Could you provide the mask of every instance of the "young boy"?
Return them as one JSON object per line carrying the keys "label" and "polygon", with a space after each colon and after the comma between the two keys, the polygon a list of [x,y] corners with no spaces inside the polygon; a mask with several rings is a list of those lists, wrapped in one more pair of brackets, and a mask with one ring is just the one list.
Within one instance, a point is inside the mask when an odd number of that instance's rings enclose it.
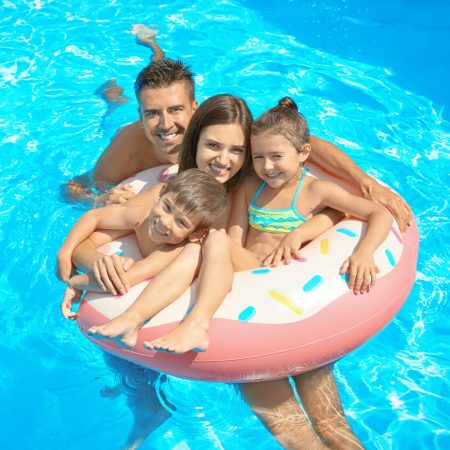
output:
{"label": "young boy", "polygon": [[[153,197],[147,206],[112,206],[89,211],[83,215],[73,227],[58,253],[58,266],[71,264],[71,257],[75,248],[95,231],[101,229],[114,229],[123,230],[124,234],[135,233],[143,259],[135,264],[127,273],[129,285],[133,285],[157,274],[173,261],[184,250],[188,243],[199,243],[208,231],[209,227],[218,220],[225,210],[227,202],[226,192],[222,184],[206,173],[197,169],[189,169],[168,180],[166,184],[157,185],[152,189]],[[61,306],[62,313],[65,318],[75,318],[76,314],[71,311],[73,303],[78,300],[81,290],[105,291],[97,282],[92,272],[71,276]]]}

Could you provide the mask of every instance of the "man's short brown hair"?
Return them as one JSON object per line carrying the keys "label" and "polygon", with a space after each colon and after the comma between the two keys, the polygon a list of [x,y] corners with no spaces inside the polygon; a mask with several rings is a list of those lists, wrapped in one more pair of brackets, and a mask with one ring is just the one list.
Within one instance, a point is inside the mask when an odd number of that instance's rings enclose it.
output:
{"label": "man's short brown hair", "polygon": [[168,58],[164,58],[164,59],[153,61],[143,69],[141,71],[138,75],[134,84],[135,94],[139,102],[139,96],[142,90],[146,88],[154,89],[159,88],[165,88],[177,82],[184,82],[189,91],[189,97],[191,101],[195,101],[195,90],[193,78],[195,74],[189,70],[190,66],[185,65],[180,59],[175,60]]}
{"label": "man's short brown hair", "polygon": [[161,195],[173,193],[175,197],[174,202],[174,206],[178,208],[188,215],[194,216],[199,222],[196,228],[209,228],[212,224],[218,220],[225,211],[227,204],[227,195],[224,185],[220,183],[210,175],[199,169],[188,169],[168,179],[165,186],[161,191]]}

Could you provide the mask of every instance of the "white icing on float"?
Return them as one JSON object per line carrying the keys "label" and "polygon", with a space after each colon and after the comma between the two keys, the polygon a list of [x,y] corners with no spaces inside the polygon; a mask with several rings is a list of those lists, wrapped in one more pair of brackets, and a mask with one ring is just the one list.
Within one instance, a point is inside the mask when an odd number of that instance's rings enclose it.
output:
{"label": "white icing on float", "polygon": [[[240,382],[281,378],[314,369],[336,360],[361,345],[384,327],[401,308],[414,284],[418,249],[418,231],[414,220],[403,237],[394,221],[390,234],[374,255],[379,270],[376,286],[364,295],[355,295],[348,289],[345,277],[338,275],[341,264],[353,251],[365,226],[360,220],[345,219],[301,249],[301,259],[275,268],[262,268],[235,274],[232,289],[212,319],[210,330],[210,347],[203,353],[190,352],[180,355],[149,351],[143,347],[143,342],[153,340],[174,328],[187,313],[195,300],[195,285],[191,286],[182,296],[146,323],[139,333],[137,345],[131,349],[124,349],[111,340],[94,339],[86,333],[92,325],[100,325],[122,313],[139,295],[151,280],[140,283],[123,296],[114,296],[95,293],[86,293],[78,313],[78,324],[83,334],[95,344],[110,353],[156,370],[187,378],[216,381]],[[138,191],[148,188],[176,172],[176,167],[165,166],[146,170],[127,181]],[[100,250],[106,254],[122,253],[137,259],[142,257],[133,235],[103,246]],[[309,169],[311,175],[323,178],[330,178],[312,165]],[[343,182],[333,179],[338,183],[348,189]]]}

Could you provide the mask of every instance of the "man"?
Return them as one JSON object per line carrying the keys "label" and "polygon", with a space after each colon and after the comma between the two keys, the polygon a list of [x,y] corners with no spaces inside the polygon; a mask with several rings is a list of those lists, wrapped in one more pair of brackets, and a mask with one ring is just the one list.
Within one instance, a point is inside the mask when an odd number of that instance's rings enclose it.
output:
{"label": "man", "polygon": [[[153,36],[143,44],[153,48],[155,56],[150,64],[141,71],[135,83],[135,91],[139,106],[139,120],[120,129],[99,159],[90,175],[86,174],[72,179],[68,184],[68,195],[72,197],[93,197],[95,189],[104,189],[106,185],[115,185],[138,172],[159,165],[176,163],[183,138],[190,120],[198,104],[195,98],[195,90],[192,71],[180,61],[164,58],[163,52],[154,50],[155,42]],[[311,161],[337,177],[344,179],[358,187],[364,197],[388,208],[399,224],[401,231],[404,232],[409,221],[411,210],[409,206],[402,198],[382,186],[364,172],[344,153],[332,144],[317,137],[311,136]],[[111,189],[101,198],[106,204],[122,203],[134,195],[129,185],[124,185]]]}

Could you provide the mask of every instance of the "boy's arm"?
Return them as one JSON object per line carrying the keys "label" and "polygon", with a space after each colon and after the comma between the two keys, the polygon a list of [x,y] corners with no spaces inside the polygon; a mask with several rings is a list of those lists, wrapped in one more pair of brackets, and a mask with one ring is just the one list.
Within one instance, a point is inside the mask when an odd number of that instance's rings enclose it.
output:
{"label": "boy's arm", "polygon": [[364,172],[343,152],[337,147],[329,142],[312,135],[310,141],[312,149],[310,156],[311,161],[318,165],[337,178],[343,179],[350,182],[359,188],[363,197],[385,207],[390,211],[397,221],[402,232],[405,232],[407,225],[409,225],[411,216],[411,207],[399,196],[378,183],[374,179]]}
{"label": "boy's arm", "polygon": [[143,220],[145,217],[146,210],[142,208],[130,208],[123,206],[113,206],[89,211],[82,216],[75,224],[66,238],[57,255],[57,273],[60,279],[67,281],[70,275],[72,253],[78,245],[85,240],[97,229],[112,229],[133,230],[139,221]]}
{"label": "boy's arm", "polygon": [[300,258],[299,248],[305,243],[314,239],[337,223],[345,215],[341,212],[331,208],[327,208],[322,211],[286,235],[274,250],[262,260],[263,266],[278,266],[282,259],[286,265],[291,263],[292,256],[296,259]]}
{"label": "boy's arm", "polygon": [[117,255],[112,255],[112,257],[104,256],[109,259],[109,264],[115,264],[114,258],[118,259],[118,263],[123,267],[122,279],[116,279],[111,269],[108,273],[99,273],[100,269],[95,265],[93,270],[85,274],[76,275],[70,279],[69,284],[72,287],[79,290],[87,290],[97,292],[109,292],[114,295],[124,294],[128,291],[130,287],[148,279],[154,277],[172,263],[180,254],[183,250],[184,246],[168,246],[163,248],[155,250],[147,257],[134,263],[132,266],[124,267],[124,258]]}

